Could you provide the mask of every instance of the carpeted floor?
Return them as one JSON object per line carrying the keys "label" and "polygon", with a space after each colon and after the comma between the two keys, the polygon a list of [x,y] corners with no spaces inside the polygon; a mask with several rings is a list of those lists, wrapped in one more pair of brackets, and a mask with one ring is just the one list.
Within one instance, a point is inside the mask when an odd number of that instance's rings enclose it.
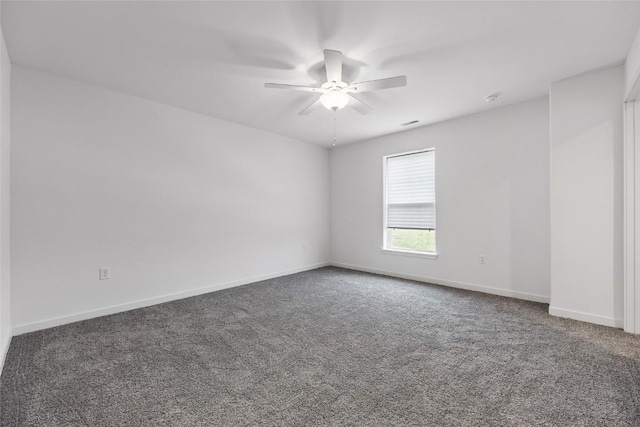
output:
{"label": "carpeted floor", "polygon": [[333,268],[324,268],[218,292],[14,337],[0,382],[2,426],[144,426],[432,426],[569,425],[640,426],[640,338],[618,330],[549,316],[545,305]]}

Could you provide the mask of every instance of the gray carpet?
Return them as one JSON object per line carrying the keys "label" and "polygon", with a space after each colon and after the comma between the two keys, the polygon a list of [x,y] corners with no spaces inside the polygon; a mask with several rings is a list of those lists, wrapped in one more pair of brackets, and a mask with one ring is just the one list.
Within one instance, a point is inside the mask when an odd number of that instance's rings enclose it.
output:
{"label": "gray carpet", "polygon": [[0,381],[3,426],[121,426],[388,426],[587,425],[610,426],[640,425],[640,338],[615,329],[551,317],[545,305],[333,268],[326,268],[14,337]]}

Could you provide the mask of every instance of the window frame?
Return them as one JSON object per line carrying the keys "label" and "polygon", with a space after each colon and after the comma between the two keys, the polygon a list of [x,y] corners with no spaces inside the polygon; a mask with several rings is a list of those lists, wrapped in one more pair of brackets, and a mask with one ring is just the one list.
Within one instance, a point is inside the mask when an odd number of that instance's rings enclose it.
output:
{"label": "window frame", "polygon": [[383,194],[382,200],[383,206],[382,231],[383,239],[381,251],[384,254],[397,255],[422,258],[430,259],[434,260],[438,258],[438,245],[436,236],[436,250],[432,252],[427,252],[390,248],[388,243],[387,212],[387,161],[389,158],[428,152],[434,152],[434,190],[436,197],[434,204],[434,214],[437,221],[437,187],[435,181],[435,172],[436,168],[435,161],[435,147],[428,148],[392,154],[383,156],[382,160],[383,168],[382,180]]}

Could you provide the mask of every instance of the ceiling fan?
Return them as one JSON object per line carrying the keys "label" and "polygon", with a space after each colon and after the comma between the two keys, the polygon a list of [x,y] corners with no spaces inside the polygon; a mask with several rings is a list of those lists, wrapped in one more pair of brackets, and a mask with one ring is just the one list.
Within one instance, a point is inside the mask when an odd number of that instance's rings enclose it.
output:
{"label": "ceiling fan", "polygon": [[343,66],[342,53],[338,51],[325,49],[324,56],[327,81],[319,87],[281,84],[275,83],[265,83],[265,87],[270,88],[295,90],[311,92],[320,94],[322,95],[298,114],[302,115],[306,115],[312,112],[319,103],[328,109],[335,111],[339,110],[345,107],[352,100],[356,101],[353,105],[354,109],[362,114],[367,114],[373,110],[372,108],[361,100],[358,95],[360,93],[383,89],[402,87],[407,83],[406,76],[400,76],[348,84],[342,80],[342,71]]}

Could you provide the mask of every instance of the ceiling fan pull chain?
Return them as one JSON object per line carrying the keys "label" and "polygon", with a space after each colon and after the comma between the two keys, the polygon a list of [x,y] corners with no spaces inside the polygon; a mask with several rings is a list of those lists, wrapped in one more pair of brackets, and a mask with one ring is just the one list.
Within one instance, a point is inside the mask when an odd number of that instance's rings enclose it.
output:
{"label": "ceiling fan pull chain", "polygon": [[336,146],[337,136],[336,127],[336,123],[337,111],[335,110],[334,109],[333,127],[333,131],[334,135],[333,140],[333,146]]}

